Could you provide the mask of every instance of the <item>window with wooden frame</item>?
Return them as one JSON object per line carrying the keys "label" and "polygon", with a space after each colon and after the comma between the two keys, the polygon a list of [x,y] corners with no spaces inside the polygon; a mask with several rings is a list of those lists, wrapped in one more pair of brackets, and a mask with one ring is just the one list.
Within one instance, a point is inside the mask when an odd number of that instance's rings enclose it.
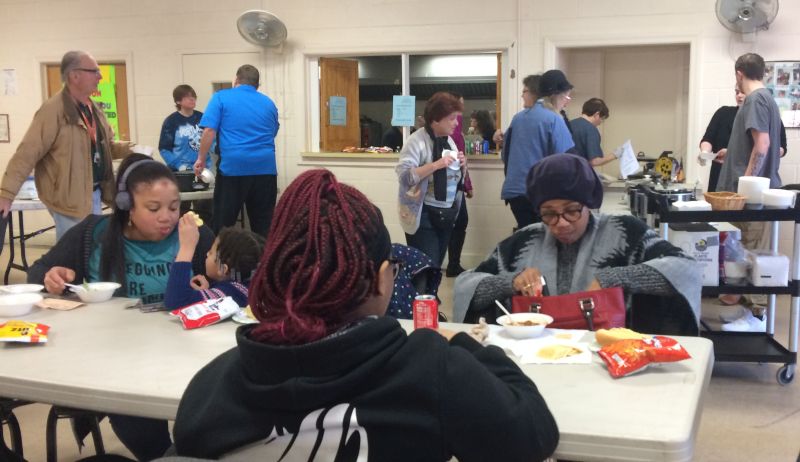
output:
{"label": "window with wooden frame", "polygon": [[[468,129],[471,112],[482,109],[489,111],[495,118],[495,126],[500,126],[502,53],[497,52],[454,54],[408,54],[377,56],[319,57],[312,70],[318,72],[319,87],[310,86],[312,104],[318,104],[318,108],[312,108],[312,114],[316,114],[312,123],[312,144],[317,140],[320,152],[337,152],[350,147],[363,150],[371,146],[384,146],[385,137],[391,129],[393,95],[414,95],[416,99],[415,115],[421,116],[427,99],[439,90],[460,93],[464,98],[464,132]],[[403,60],[407,62],[408,71],[405,77],[402,72]],[[401,146],[387,146],[395,150]]]}

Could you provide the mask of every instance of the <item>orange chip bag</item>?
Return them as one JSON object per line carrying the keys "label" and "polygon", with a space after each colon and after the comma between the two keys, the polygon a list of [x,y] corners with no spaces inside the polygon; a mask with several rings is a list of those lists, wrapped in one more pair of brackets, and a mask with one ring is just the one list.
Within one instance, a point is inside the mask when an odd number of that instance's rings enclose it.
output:
{"label": "orange chip bag", "polygon": [[687,351],[673,338],[661,336],[654,336],[653,338],[621,340],[602,348],[598,353],[605,363],[612,377],[617,378],[626,376],[641,370],[651,363],[670,362],[680,361],[691,357]]}
{"label": "orange chip bag", "polygon": [[4,323],[0,323],[0,342],[44,343],[47,343],[47,334],[50,326],[40,323],[11,320]]}

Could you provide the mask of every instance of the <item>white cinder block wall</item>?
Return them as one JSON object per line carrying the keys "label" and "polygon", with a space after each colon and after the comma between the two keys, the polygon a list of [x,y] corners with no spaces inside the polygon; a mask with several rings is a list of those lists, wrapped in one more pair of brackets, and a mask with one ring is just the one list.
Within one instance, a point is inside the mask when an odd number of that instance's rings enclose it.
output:
{"label": "white cinder block wall", "polygon": [[[10,115],[11,143],[0,145],[0,167],[6,165],[42,100],[41,62],[55,62],[69,49],[86,49],[101,59],[125,60],[128,64],[133,139],[145,144],[156,145],[162,120],[172,111],[171,89],[183,80],[182,57],[187,54],[259,52],[264,72],[262,90],[274,98],[280,110],[282,127],[277,141],[280,188],[305,169],[323,165],[334,170],[341,179],[360,188],[382,209],[394,241],[405,241],[396,220],[396,183],[391,162],[305,162],[299,154],[310,150],[308,79],[308,56],[497,50],[508,53],[504,67],[521,77],[556,65],[560,58],[557,47],[578,48],[597,46],[690,43],[690,56],[687,152],[695,148],[713,112],[722,104],[732,104],[733,61],[741,53],[754,50],[769,60],[798,60],[796,19],[800,16],[800,1],[783,1],[777,20],[752,43],[744,43],[719,25],[714,14],[714,0],[497,0],[490,5],[476,0],[433,2],[414,0],[296,0],[292,2],[272,0],[186,1],[136,0],[1,0],[0,13],[0,69],[16,69],[18,95],[0,94],[0,112]],[[470,200],[470,225],[463,257],[467,266],[478,262],[514,225],[511,214],[498,198],[503,168],[495,164],[472,166],[477,198]],[[263,52],[241,40],[234,23],[239,14],[246,9],[267,9],[283,19],[289,29],[289,40],[281,50]],[[800,182],[800,130],[788,130],[789,154],[782,163],[781,172],[785,183]],[[505,126],[520,106],[521,81],[506,78],[502,113]],[[707,172],[691,163],[687,166],[689,182],[707,178]],[[49,223],[49,216],[43,212],[27,220],[29,227]]]}

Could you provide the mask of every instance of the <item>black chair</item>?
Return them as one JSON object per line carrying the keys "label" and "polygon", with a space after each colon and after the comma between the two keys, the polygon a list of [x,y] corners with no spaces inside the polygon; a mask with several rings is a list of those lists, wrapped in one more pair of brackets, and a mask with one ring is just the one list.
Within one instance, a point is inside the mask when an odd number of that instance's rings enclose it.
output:
{"label": "black chair", "polygon": [[6,444],[2,430],[3,425],[8,426],[11,443],[10,452],[18,456],[22,460],[23,454],[22,436],[19,423],[13,411],[14,408],[31,403],[11,398],[0,398],[0,447],[5,450],[10,450]]}
{"label": "black chair", "polygon": [[79,447],[82,446],[83,438],[89,433],[91,433],[94,445],[96,455],[104,455],[105,451],[99,424],[104,416],[93,411],[83,410],[64,407],[53,405],[49,412],[46,425],[46,456],[47,462],[55,462],[58,460],[57,453],[57,424],[59,419],[68,418],[73,426],[73,430]]}

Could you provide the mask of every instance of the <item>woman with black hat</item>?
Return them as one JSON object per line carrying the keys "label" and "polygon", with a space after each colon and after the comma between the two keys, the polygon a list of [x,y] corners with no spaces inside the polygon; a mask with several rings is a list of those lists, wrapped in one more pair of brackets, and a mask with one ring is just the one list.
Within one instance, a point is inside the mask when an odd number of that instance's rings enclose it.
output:
{"label": "woman with black hat", "polygon": [[539,94],[543,101],[544,106],[562,116],[567,127],[571,133],[572,129],[567,115],[565,109],[571,100],[571,91],[573,87],[567,80],[565,75],[560,70],[549,70],[543,75],[540,81],[539,90]]}
{"label": "woman with black hat", "polygon": [[569,100],[569,91],[573,88],[561,70],[549,70],[540,77],[538,90],[540,98],[531,108],[522,111],[515,115],[504,137],[503,156],[506,168],[506,177],[501,190],[501,197],[511,208],[519,229],[538,221],[536,211],[526,196],[525,178],[532,167],[544,158],[555,153],[569,152],[574,146],[573,138],[564,120],[558,113]]}
{"label": "woman with black hat", "polygon": [[495,300],[508,300],[514,295],[533,295],[542,289],[541,276],[546,280],[545,295],[556,295],[621,286],[628,302],[628,326],[641,332],[680,335],[697,335],[701,285],[701,270],[698,264],[676,247],[661,239],[641,221],[629,215],[607,215],[593,211],[600,208],[603,196],[602,184],[593,169],[583,157],[570,154],[559,154],[545,158],[533,168],[527,178],[527,196],[542,219],[542,223],[519,230],[499,244],[489,258],[474,269],[461,274],[456,281],[454,317],[456,321],[475,322],[480,316],[495,319]]}

